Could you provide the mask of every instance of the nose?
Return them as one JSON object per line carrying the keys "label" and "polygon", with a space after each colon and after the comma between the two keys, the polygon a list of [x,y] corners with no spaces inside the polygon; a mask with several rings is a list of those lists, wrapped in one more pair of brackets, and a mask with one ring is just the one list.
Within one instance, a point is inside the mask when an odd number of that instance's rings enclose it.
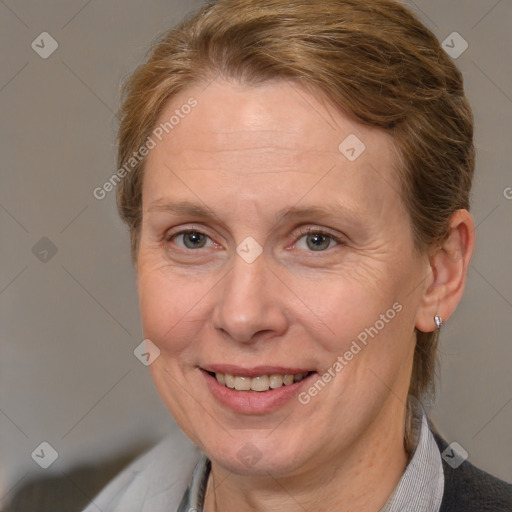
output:
{"label": "nose", "polygon": [[218,299],[214,308],[213,317],[214,328],[224,336],[232,341],[242,343],[254,343],[261,340],[283,335],[288,325],[285,288],[276,274],[269,266],[263,253],[251,264],[235,253],[231,269],[219,284]]}

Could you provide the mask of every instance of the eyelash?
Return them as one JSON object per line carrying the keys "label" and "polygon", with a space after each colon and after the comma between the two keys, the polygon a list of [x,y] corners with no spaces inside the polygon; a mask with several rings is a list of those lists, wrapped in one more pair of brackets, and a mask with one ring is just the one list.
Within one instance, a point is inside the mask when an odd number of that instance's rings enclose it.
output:
{"label": "eyelash", "polygon": [[[338,245],[344,245],[344,241],[342,238],[322,229],[317,229],[308,227],[300,229],[294,245],[303,237],[312,234],[318,234],[329,238],[334,241]],[[196,233],[204,235],[211,240],[211,238],[205,233],[198,229],[191,228],[173,233],[169,233],[164,236],[164,243],[171,243],[173,239],[178,236],[190,233]],[[190,252],[199,250],[197,249],[190,249],[178,247],[178,249],[183,251]],[[322,251],[306,251],[309,252],[326,252],[333,248],[331,247]]]}

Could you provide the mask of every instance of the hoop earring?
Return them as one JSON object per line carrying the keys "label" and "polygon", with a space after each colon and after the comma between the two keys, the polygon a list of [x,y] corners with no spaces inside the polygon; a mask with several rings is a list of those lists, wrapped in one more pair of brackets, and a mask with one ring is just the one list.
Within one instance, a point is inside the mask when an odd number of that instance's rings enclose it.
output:
{"label": "hoop earring", "polygon": [[440,330],[443,324],[443,320],[442,319],[439,315],[435,315],[434,318],[434,319],[436,326],[436,330]]}

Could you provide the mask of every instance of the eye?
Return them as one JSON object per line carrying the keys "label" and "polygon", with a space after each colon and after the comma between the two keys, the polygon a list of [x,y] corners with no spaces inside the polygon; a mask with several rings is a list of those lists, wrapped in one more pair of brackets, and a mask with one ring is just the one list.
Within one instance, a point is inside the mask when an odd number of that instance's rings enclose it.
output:
{"label": "eye", "polygon": [[[210,238],[202,232],[195,230],[186,230],[166,236],[166,242],[174,241],[176,246],[182,249],[189,250],[200,249],[206,247],[207,242]],[[177,242],[181,240],[181,243]]]}
{"label": "eye", "polygon": [[[310,250],[316,252],[322,252],[338,244],[342,243],[342,240],[338,237],[330,233],[316,229],[308,228],[302,232],[302,235],[296,243],[297,247],[304,250]],[[305,244],[300,244],[304,238]]]}
{"label": "eye", "polygon": [[[307,228],[300,233],[300,236],[296,243],[297,247],[302,250],[317,252],[325,252],[326,250],[342,243],[342,239],[331,233],[317,229]],[[214,246],[215,244],[208,235],[194,229],[190,229],[167,235],[165,238],[166,243],[172,243],[182,250],[190,250],[201,249],[207,247]],[[208,246],[208,240],[210,243]]]}

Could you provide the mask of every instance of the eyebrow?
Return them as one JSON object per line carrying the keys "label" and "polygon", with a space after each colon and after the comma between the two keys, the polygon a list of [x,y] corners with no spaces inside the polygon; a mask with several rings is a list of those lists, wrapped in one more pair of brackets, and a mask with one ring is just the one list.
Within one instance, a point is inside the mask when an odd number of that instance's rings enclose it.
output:
{"label": "eyebrow", "polygon": [[[291,219],[299,219],[307,217],[318,217],[316,218],[337,217],[342,218],[351,222],[357,225],[361,225],[361,217],[356,211],[344,205],[337,203],[319,206],[294,206],[281,209],[275,214],[275,222],[282,222]],[[210,208],[185,200],[164,202],[161,200],[157,200],[149,205],[147,212],[156,211],[185,216],[192,216],[205,219],[212,218],[220,218]]]}

